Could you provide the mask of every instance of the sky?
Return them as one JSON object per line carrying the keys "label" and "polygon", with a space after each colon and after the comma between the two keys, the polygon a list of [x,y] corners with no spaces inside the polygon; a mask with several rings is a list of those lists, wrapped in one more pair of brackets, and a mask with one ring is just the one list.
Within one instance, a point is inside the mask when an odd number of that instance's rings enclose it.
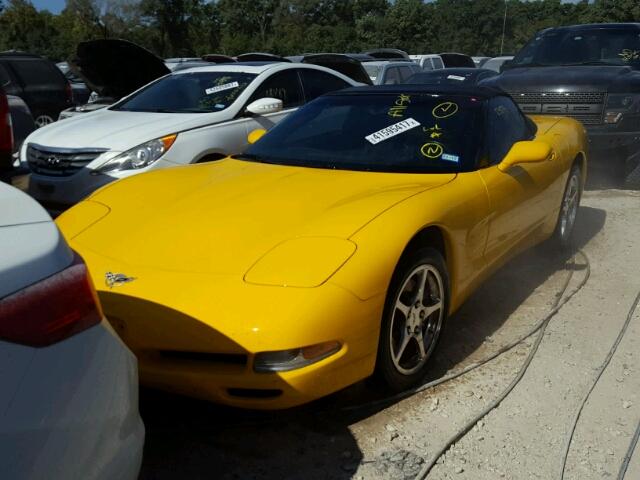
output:
{"label": "sky", "polygon": [[66,0],[32,0],[33,5],[39,10],[43,10],[45,9],[57,14],[65,7]]}

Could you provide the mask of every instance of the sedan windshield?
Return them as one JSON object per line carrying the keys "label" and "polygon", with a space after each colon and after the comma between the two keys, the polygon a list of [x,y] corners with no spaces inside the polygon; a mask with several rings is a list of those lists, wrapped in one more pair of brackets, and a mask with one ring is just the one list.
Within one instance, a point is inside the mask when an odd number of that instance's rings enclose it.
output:
{"label": "sedan windshield", "polygon": [[191,72],[169,75],[151,84],[112,108],[112,110],[144,112],[185,113],[205,113],[222,111],[230,106],[253,80],[257,76],[254,74],[239,72]]}
{"label": "sedan windshield", "polygon": [[633,28],[624,29],[594,28],[595,29],[565,30],[552,30],[533,39],[514,58],[509,67],[568,65],[627,65],[636,68],[640,68],[640,30]]}
{"label": "sedan windshield", "polygon": [[369,171],[429,173],[469,171],[474,169],[481,147],[482,117],[482,100],[473,97],[461,96],[447,96],[419,93],[386,93],[331,95],[319,98],[288,117],[238,158],[269,163],[347,170],[365,170]]}

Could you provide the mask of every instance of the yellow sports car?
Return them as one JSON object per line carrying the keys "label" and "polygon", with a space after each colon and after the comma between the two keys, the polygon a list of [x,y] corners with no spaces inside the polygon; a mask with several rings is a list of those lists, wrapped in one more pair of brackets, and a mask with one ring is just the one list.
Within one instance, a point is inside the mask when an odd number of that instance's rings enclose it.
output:
{"label": "yellow sports car", "polygon": [[[568,243],[575,221],[586,172],[584,127],[570,118],[524,117],[509,96],[495,89],[408,85],[349,89],[317,99],[283,121],[241,155],[213,163],[174,168],[128,178],[103,188],[58,218],[58,226],[89,266],[107,316],[138,359],[143,384],[239,407],[272,409],[292,407],[336,391],[374,374],[396,391],[421,381],[446,319],[490,273],[519,251],[552,237],[560,244]],[[262,132],[251,132],[253,142]]]}

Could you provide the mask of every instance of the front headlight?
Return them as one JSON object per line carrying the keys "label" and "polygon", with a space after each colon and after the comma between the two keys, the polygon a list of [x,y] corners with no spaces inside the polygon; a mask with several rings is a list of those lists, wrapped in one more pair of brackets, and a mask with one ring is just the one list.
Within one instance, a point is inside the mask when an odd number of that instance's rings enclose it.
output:
{"label": "front headlight", "polygon": [[640,94],[627,93],[625,94],[609,94],[607,98],[606,108],[604,117],[605,123],[612,124],[618,123],[622,119],[625,114],[630,113],[636,114],[640,112]]}
{"label": "front headlight", "polygon": [[135,147],[109,160],[95,170],[96,174],[106,173],[127,170],[144,168],[150,165],[159,159],[173,144],[177,138],[177,134],[173,134],[161,138],[155,139]]}
{"label": "front headlight", "polygon": [[266,352],[256,353],[254,361],[254,371],[261,373],[267,373],[288,371],[305,367],[324,359],[338,352],[341,348],[341,344],[336,341],[332,341],[306,347],[281,351]]}

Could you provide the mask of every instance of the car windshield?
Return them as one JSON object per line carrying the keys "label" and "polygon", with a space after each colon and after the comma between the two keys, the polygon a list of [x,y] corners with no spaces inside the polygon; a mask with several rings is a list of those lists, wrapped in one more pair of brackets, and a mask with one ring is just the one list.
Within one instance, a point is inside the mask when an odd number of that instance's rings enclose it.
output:
{"label": "car windshield", "polygon": [[112,110],[144,112],[190,113],[205,113],[221,111],[229,107],[255,78],[255,74],[240,72],[190,72],[168,75],[146,87],[142,90],[112,108]]}
{"label": "car windshield", "polygon": [[476,97],[458,96],[447,96],[419,93],[386,93],[331,95],[319,98],[285,119],[238,158],[269,163],[334,169],[391,172],[436,173],[468,171],[475,169],[476,161],[481,150],[482,114],[482,101]]}
{"label": "car windshield", "polygon": [[528,43],[516,56],[510,64],[508,68],[529,66],[578,65],[627,65],[636,68],[640,68],[640,29],[624,29],[595,28],[594,29],[566,30],[557,30],[548,32],[538,36]]}

